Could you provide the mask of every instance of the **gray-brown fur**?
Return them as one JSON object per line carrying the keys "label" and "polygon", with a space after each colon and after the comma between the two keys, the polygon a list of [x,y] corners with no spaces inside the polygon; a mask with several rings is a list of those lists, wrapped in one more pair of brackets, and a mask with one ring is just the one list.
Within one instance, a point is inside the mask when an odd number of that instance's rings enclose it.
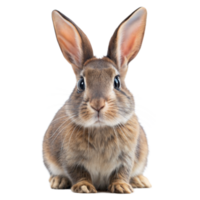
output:
{"label": "gray-brown fur", "polygon": [[[117,38],[111,40],[109,50],[116,59],[110,56],[99,59],[95,58],[89,41],[86,36],[73,22],[58,11],[53,11],[53,19],[57,38],[64,56],[71,64],[74,70],[76,76],[77,82],[72,93],[61,109],[57,112],[44,137],[43,148],[43,152],[44,162],[51,176],[50,181],[51,187],[57,189],[61,189],[69,187],[69,183],[73,192],[97,192],[97,190],[109,190],[110,192],[129,193],[133,192],[132,187],[141,186],[150,187],[150,183],[142,174],[146,165],[148,152],[148,147],[145,133],[138,121],[135,111],[134,98],[126,86],[125,81],[125,77],[128,67],[128,62],[132,59],[132,55],[139,49],[137,44],[135,50],[130,48],[130,52],[126,49],[118,55],[116,48],[120,43]],[[144,8],[140,8],[136,17],[140,17],[144,27],[146,12]],[[119,75],[120,83],[119,88],[114,88],[114,79]],[[85,89],[80,89],[78,85],[79,80],[83,80],[85,84]],[[134,37],[140,37],[144,33],[143,29],[136,32]],[[123,34],[123,30],[120,25],[115,33],[113,37],[119,32]],[[122,62],[117,56],[123,56],[123,66],[118,65]],[[69,49],[69,43],[77,46],[73,49]],[[124,22],[135,15],[133,12]],[[65,33],[62,28],[66,31],[69,27],[69,32]],[[116,63],[117,58],[120,62]]]}

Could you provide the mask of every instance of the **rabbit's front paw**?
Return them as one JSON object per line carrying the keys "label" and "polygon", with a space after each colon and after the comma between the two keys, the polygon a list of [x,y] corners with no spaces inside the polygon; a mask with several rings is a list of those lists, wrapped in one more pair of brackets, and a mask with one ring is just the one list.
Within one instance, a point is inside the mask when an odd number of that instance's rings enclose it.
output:
{"label": "rabbit's front paw", "polygon": [[66,189],[70,187],[70,182],[67,177],[59,176],[51,176],[49,180],[51,188],[54,189]]}
{"label": "rabbit's front paw", "polygon": [[131,178],[130,183],[133,188],[148,188],[152,187],[149,181],[145,176],[141,175],[134,177]]}
{"label": "rabbit's front paw", "polygon": [[109,191],[113,193],[132,193],[133,191],[132,186],[125,182],[114,182],[110,184],[108,188]]}
{"label": "rabbit's front paw", "polygon": [[72,186],[71,190],[74,192],[79,193],[95,193],[97,192],[94,186],[88,182],[86,181],[81,181]]}

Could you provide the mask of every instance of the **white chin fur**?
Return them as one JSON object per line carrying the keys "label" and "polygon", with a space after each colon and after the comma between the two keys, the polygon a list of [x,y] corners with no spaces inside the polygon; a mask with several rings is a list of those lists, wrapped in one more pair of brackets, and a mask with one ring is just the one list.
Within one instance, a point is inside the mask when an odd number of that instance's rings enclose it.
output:
{"label": "white chin fur", "polygon": [[[115,118],[111,120],[104,118],[104,116],[105,115],[101,114],[98,122],[98,118],[96,114],[88,120],[83,120],[79,118],[77,119],[76,117],[76,119],[72,117],[71,120],[76,124],[82,126],[86,128],[91,127],[101,127],[108,126],[113,127],[119,124],[123,124],[127,123],[128,120],[133,116],[134,112],[134,111],[129,114],[130,115],[123,116],[121,115],[116,118]],[[70,115],[69,116],[66,110],[66,113],[69,117]]]}
{"label": "white chin fur", "polygon": [[134,112],[133,112],[128,115],[124,117],[125,116],[119,116],[115,119],[111,120],[108,120],[100,118],[98,122],[98,119],[95,117],[94,117],[89,120],[85,121],[81,123],[82,120],[79,121],[80,125],[81,125],[88,128],[89,127],[101,127],[108,126],[113,127],[119,124],[126,124],[127,122],[132,116]]}

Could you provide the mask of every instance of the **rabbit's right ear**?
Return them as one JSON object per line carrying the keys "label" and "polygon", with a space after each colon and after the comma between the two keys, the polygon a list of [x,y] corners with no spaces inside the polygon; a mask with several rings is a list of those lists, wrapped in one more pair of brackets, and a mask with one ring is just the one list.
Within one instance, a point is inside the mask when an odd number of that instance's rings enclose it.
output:
{"label": "rabbit's right ear", "polygon": [[68,18],[58,11],[54,10],[52,13],[52,17],[56,35],[59,45],[64,56],[69,62],[71,64],[76,75],[78,75],[83,66],[84,62],[93,57],[93,51],[90,43],[87,37],[79,27],[73,22]]}

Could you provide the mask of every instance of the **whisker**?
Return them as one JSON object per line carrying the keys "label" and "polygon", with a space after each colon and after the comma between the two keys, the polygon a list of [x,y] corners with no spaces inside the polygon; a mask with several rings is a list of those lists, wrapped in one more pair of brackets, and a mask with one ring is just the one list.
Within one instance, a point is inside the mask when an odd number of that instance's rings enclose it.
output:
{"label": "whisker", "polygon": [[67,126],[60,130],[54,139],[51,143],[51,145],[52,145],[58,136],[58,134],[59,136],[62,132],[68,125]]}
{"label": "whisker", "polygon": [[64,124],[75,116],[74,114],[73,116],[69,117],[71,118],[66,118],[68,119],[64,121],[56,130],[49,139],[51,139],[57,131],[57,129],[58,131],[60,127]]}
{"label": "whisker", "polygon": [[66,116],[68,115],[57,118],[50,122],[52,123],[60,119],[68,117]]}
{"label": "whisker", "polygon": [[62,142],[61,149],[61,153],[63,151],[63,147],[65,140],[65,139],[67,135],[66,133],[65,136]]}
{"label": "whisker", "polygon": [[58,129],[70,119],[66,118],[68,119],[64,121],[56,130],[51,136],[49,139],[50,139],[54,136],[57,131],[58,130],[60,130]]}
{"label": "whisker", "polygon": [[[71,134],[69,139],[68,146],[69,146],[72,134],[73,134],[75,130],[78,126],[75,124],[75,126]],[[79,127],[79,129],[80,129],[80,128]]]}
{"label": "whisker", "polygon": [[[62,151],[63,150],[63,146],[65,141],[65,139],[67,135],[66,133],[62,143],[61,150]],[[74,122],[72,120],[66,127],[66,128]]]}

